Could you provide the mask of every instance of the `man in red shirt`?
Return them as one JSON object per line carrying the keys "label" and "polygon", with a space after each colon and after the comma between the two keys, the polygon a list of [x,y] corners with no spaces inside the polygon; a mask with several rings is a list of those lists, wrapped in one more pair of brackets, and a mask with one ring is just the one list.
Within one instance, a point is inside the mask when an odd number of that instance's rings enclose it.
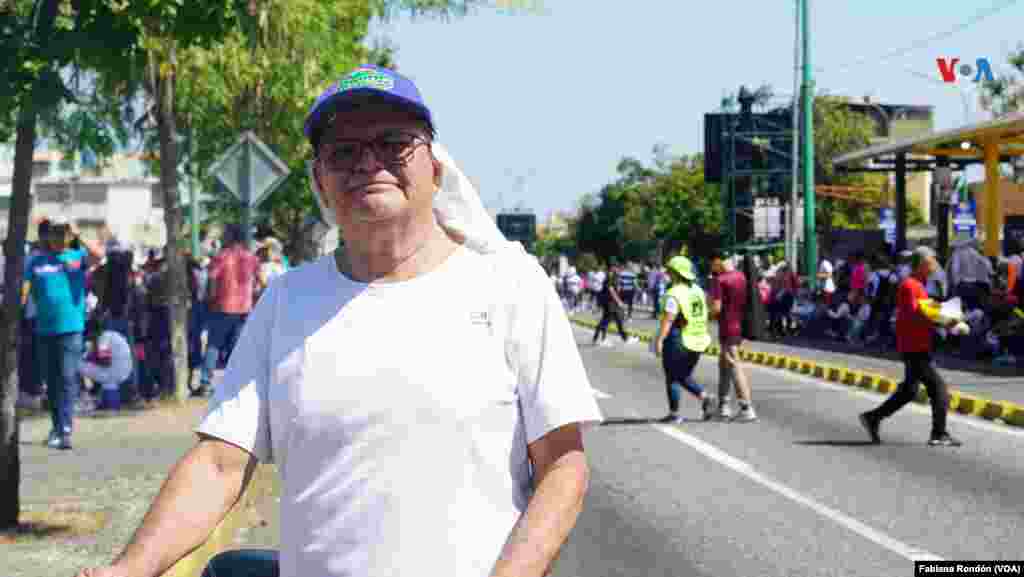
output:
{"label": "man in red shirt", "polygon": [[934,367],[932,359],[932,326],[944,324],[951,327],[958,323],[954,321],[942,323],[937,315],[938,305],[929,297],[924,285],[927,280],[939,267],[934,251],[927,247],[919,247],[912,254],[911,260],[912,272],[899,286],[896,298],[896,326],[897,348],[903,357],[905,368],[905,378],[897,390],[880,407],[860,415],[860,421],[875,444],[880,443],[879,428],[881,421],[895,413],[915,398],[920,382],[925,384],[932,406],[932,428],[929,445],[938,446],[960,446],[961,442],[950,435],[945,427],[949,400],[948,387]]}
{"label": "man in red shirt", "polygon": [[714,276],[710,292],[711,305],[710,310],[712,319],[717,319],[719,326],[720,353],[719,358],[719,396],[718,413],[720,419],[728,419],[732,417],[729,394],[734,382],[740,409],[734,420],[746,422],[755,421],[757,417],[751,401],[751,391],[747,377],[740,364],[739,347],[743,340],[742,333],[743,319],[748,297],[746,276],[720,254],[715,254],[711,261],[712,272]]}
{"label": "man in red shirt", "polygon": [[212,374],[217,365],[220,353],[224,351],[229,355],[253,305],[254,284],[260,264],[260,260],[243,245],[242,231],[238,225],[226,225],[223,235],[223,248],[211,261],[208,272],[210,316],[207,321],[208,339],[201,375],[201,392],[209,393]]}

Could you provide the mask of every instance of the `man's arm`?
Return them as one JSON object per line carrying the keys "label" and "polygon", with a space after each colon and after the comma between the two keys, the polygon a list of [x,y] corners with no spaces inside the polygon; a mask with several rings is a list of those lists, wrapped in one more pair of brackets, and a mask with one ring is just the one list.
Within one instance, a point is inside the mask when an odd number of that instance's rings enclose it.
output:
{"label": "man's arm", "polygon": [[89,577],[93,575],[135,577],[157,577],[179,560],[201,545],[237,501],[251,477],[257,462],[248,452],[229,443],[200,434],[201,439],[173,468],[142,522],[129,543],[109,568],[79,573],[79,577]]}
{"label": "man's arm", "polygon": [[658,356],[662,354],[664,342],[671,330],[675,315],[670,314],[666,311],[662,316],[660,324],[659,330],[655,344],[655,351]]}
{"label": "man's arm", "polygon": [[569,424],[550,432],[527,447],[534,470],[535,490],[526,510],[515,526],[492,573],[493,577],[539,577],[546,575],[575,524],[582,507],[589,480],[589,471],[584,452],[579,424]]}
{"label": "man's arm", "polygon": [[89,257],[89,264],[95,263],[101,261],[105,255],[105,249],[102,243],[86,239],[81,237],[77,228],[73,225],[71,225],[71,231],[75,238],[85,247]]}
{"label": "man's arm", "polygon": [[28,300],[31,290],[31,282],[26,280],[22,282],[21,299],[21,303],[22,307],[27,306]]}

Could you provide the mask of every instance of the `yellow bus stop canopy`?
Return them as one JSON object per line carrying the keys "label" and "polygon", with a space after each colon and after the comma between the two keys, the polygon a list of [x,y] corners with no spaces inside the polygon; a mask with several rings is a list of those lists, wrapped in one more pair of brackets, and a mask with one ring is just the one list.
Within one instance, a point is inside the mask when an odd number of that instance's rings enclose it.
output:
{"label": "yellow bus stop canopy", "polygon": [[[908,165],[917,170],[928,170],[943,162],[961,171],[966,165],[983,163],[985,167],[984,207],[985,253],[990,256],[998,256],[1000,236],[1004,219],[999,190],[999,163],[1018,161],[1024,156],[1024,112],[1018,112],[993,120],[881,143],[840,156],[833,162],[836,166],[849,171],[870,170],[895,170],[905,173]],[[872,167],[862,167],[863,162],[874,161]],[[898,190],[905,190],[905,185],[898,184]]]}

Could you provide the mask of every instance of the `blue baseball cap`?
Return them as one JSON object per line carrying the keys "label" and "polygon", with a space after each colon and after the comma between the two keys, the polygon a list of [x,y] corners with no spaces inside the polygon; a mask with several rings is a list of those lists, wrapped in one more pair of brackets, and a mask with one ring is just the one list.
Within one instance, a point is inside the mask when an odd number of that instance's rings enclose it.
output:
{"label": "blue baseball cap", "polygon": [[315,145],[324,120],[330,113],[343,109],[346,103],[372,95],[408,108],[420,116],[433,128],[432,116],[415,84],[409,79],[390,69],[372,65],[362,65],[331,85],[316,99],[304,123],[304,134]]}

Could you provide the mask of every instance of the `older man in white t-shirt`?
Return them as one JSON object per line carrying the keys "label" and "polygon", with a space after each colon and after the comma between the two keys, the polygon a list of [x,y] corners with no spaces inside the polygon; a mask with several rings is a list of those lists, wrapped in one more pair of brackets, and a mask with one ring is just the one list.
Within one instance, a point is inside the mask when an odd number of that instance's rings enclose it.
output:
{"label": "older man in white t-shirt", "polygon": [[275,279],[251,314],[199,430],[201,441],[177,466],[133,540],[111,568],[90,575],[156,576],[203,541],[239,496],[256,461],[277,463],[282,478],[280,576],[285,577],[542,576],[549,568],[581,511],[589,474],[583,449],[581,427],[601,420],[568,320],[544,271],[530,255],[473,236],[483,225],[505,244],[492,221],[460,228],[461,210],[438,214],[435,196],[450,189],[445,180],[467,181],[434,142],[431,116],[411,81],[387,69],[365,66],[346,76],[318,99],[305,125],[316,155],[312,172],[317,196],[327,217],[341,226],[345,248]]}

